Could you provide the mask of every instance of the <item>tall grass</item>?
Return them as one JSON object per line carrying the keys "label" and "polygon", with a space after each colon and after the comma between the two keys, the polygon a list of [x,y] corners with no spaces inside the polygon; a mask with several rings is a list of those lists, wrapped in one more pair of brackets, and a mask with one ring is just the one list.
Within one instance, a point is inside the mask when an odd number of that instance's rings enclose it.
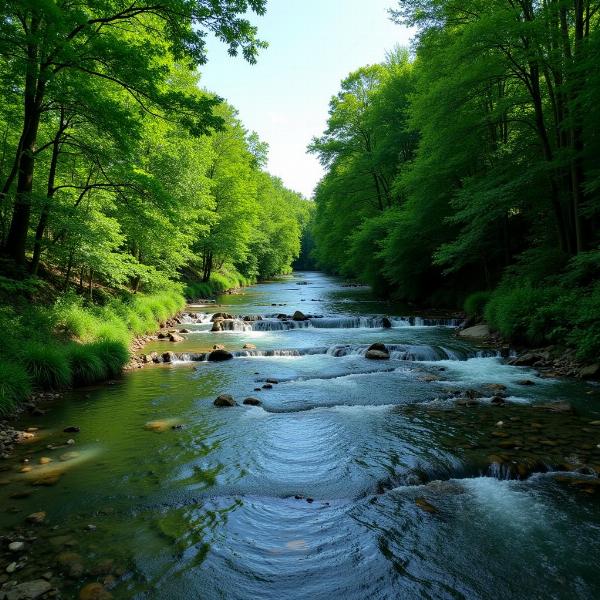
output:
{"label": "tall grass", "polygon": [[33,389],[46,390],[64,389],[73,385],[86,385],[119,375],[129,359],[129,344],[134,336],[150,333],[156,330],[158,324],[185,307],[185,299],[177,287],[150,295],[130,295],[123,299],[111,299],[103,306],[86,306],[81,298],[75,295],[64,295],[50,308],[32,305],[18,309],[8,306],[0,308],[0,329],[11,333],[0,348],[0,414],[9,412],[30,395]]}
{"label": "tall grass", "polygon": [[185,296],[189,299],[209,298],[234,288],[243,287],[253,284],[255,280],[246,277],[237,272],[216,272],[211,275],[209,282],[194,281],[187,283],[185,290]]}
{"label": "tall grass", "polygon": [[30,395],[32,388],[30,377],[26,370],[18,364],[4,360],[0,360],[0,415],[6,415],[15,409],[21,401]]}

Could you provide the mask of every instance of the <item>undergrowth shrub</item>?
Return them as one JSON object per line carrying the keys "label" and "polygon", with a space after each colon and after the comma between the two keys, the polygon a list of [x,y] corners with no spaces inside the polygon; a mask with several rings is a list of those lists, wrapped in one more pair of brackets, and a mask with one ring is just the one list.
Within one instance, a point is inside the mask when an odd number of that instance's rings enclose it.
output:
{"label": "undergrowth shrub", "polygon": [[25,369],[30,376],[34,385],[42,389],[46,389],[55,390],[67,387],[71,384],[72,376],[71,369],[67,355],[63,347],[58,344],[45,344],[35,341],[25,341],[22,347],[19,357]]}
{"label": "undergrowth shrub", "polygon": [[17,407],[19,403],[25,400],[30,394],[32,390],[30,377],[26,370],[17,363],[0,360],[0,415],[4,415],[9,413]]}
{"label": "undergrowth shrub", "polygon": [[487,291],[479,291],[469,295],[464,302],[464,310],[467,315],[472,318],[481,318],[484,314],[485,307],[491,296],[491,292]]}

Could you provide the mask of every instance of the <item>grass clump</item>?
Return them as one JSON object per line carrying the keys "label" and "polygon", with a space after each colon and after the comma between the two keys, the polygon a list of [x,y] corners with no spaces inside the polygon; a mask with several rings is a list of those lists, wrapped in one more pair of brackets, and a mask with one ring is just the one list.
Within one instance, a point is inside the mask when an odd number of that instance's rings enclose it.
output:
{"label": "grass clump", "polygon": [[118,341],[104,340],[87,345],[87,348],[96,355],[103,365],[107,377],[116,377],[121,373],[123,368],[129,360],[130,356],[127,346]]}
{"label": "grass clump", "polygon": [[35,386],[47,390],[55,390],[65,388],[71,384],[72,376],[71,369],[67,355],[62,345],[56,344],[45,344],[35,341],[26,341],[20,354],[21,362],[26,370]]}
{"label": "grass clump", "polygon": [[107,370],[101,357],[95,350],[93,344],[82,344],[74,343],[68,347],[68,356],[71,368],[73,385],[87,385],[101,381],[106,378]]}
{"label": "grass clump", "polygon": [[11,412],[24,400],[31,394],[32,388],[30,376],[24,368],[18,364],[4,360],[0,360],[0,415],[5,415]]}

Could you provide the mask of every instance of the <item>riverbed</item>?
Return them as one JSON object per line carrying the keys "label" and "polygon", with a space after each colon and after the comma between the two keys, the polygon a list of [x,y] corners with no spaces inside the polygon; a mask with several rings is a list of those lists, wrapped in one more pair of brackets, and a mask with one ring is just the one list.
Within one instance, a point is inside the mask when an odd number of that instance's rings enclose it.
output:
{"label": "riverbed", "polygon": [[[182,343],[155,341],[144,352],[177,352],[177,361],[130,372],[110,384],[69,393],[43,417],[29,417],[19,426],[37,428],[30,442],[18,448],[17,459],[0,471],[0,526],[9,539],[30,513],[45,511],[44,524],[23,528],[29,559],[15,557],[18,567],[11,580],[33,579],[46,572],[74,598],[84,585],[97,581],[115,598],[220,599],[564,598],[600,597],[600,506],[597,474],[600,467],[600,395],[597,387],[579,382],[539,377],[533,369],[509,366],[496,350],[479,347],[455,336],[456,321],[423,319],[372,298],[365,288],[345,287],[340,280],[317,273],[298,273],[218,299],[218,306],[194,309],[204,315],[181,325],[189,330]],[[261,315],[259,322],[236,320],[229,330],[211,333],[211,313],[223,311],[238,316]],[[219,343],[235,356],[224,363],[192,359]],[[366,349],[378,341],[390,350],[389,360],[367,360]],[[232,394],[239,406],[217,409],[212,403],[219,394]],[[303,322],[277,318],[298,311],[316,317]],[[247,396],[260,400],[260,407],[241,404]],[[69,425],[80,432],[62,432]]]}

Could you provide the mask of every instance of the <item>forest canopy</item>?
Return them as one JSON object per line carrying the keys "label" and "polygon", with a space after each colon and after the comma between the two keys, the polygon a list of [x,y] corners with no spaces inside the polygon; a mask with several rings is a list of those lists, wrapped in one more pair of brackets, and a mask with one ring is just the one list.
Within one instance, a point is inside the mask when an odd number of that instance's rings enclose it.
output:
{"label": "forest canopy", "polygon": [[327,130],[310,145],[327,170],[316,191],[315,255],[321,268],[365,281],[381,292],[418,305],[455,306],[474,294],[468,306],[510,338],[531,343],[556,343],[571,336],[583,355],[592,356],[600,351],[600,283],[599,177],[600,101],[600,2],[505,0],[401,0],[391,14],[395,21],[418,28],[412,52],[396,49],[382,64],[363,67],[347,77],[331,102]]}
{"label": "forest canopy", "polygon": [[201,88],[199,68],[206,60],[205,37],[211,32],[235,55],[239,53],[252,64],[264,44],[246,15],[264,13],[266,0],[168,0],[160,3],[117,0],[63,2],[54,0],[13,0],[2,3],[0,27],[0,78],[2,82],[0,177],[0,240],[6,273],[48,273],[61,278],[65,287],[121,286],[133,291],[158,289],[183,276],[206,282],[221,272],[248,280],[288,272],[300,249],[301,232],[308,220],[309,203],[264,170],[268,148],[255,134],[246,130],[235,110],[215,94]]}

